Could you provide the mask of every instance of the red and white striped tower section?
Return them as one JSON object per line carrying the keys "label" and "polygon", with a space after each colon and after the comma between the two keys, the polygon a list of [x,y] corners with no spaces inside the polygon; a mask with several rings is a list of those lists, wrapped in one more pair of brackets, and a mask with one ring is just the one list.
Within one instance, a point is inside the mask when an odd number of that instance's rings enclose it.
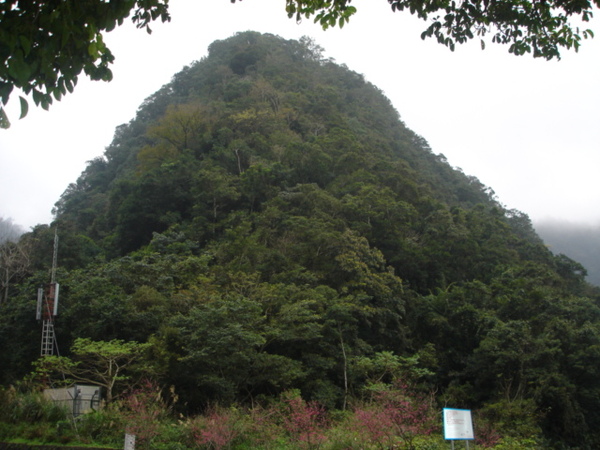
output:
{"label": "red and white striped tower section", "polygon": [[57,314],[58,309],[59,291],[59,285],[56,281],[56,268],[57,260],[58,238],[57,230],[55,232],[53,262],[51,276],[51,282],[43,287],[38,288],[37,299],[37,304],[36,319],[43,322],[42,329],[41,352],[41,356],[49,356],[54,354],[55,345],[54,320]]}

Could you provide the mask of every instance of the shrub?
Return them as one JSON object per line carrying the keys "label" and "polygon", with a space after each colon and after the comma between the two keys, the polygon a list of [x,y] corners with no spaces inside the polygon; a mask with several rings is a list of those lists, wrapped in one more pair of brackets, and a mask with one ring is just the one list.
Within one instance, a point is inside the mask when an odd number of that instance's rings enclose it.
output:
{"label": "shrub", "polygon": [[168,408],[162,396],[161,390],[154,382],[147,380],[142,383],[140,388],[134,390],[121,402],[122,412],[122,416],[125,421],[125,432],[136,436],[136,447],[141,449],[150,448],[152,440],[159,435],[160,429],[160,422],[167,414]]}
{"label": "shrub", "polygon": [[202,446],[213,449],[219,450],[225,448],[230,448],[234,442],[243,432],[245,428],[244,421],[242,415],[235,408],[227,409],[213,408],[204,416],[197,417],[190,422],[190,428],[196,444]]}
{"label": "shrub", "polygon": [[18,392],[16,389],[12,388],[0,390],[0,404],[3,406],[0,409],[0,420],[9,423],[23,423],[56,422],[67,418],[67,411],[64,407],[45,398],[41,392]]}
{"label": "shrub", "polygon": [[259,405],[250,410],[248,418],[249,424],[246,436],[246,440],[250,443],[251,448],[276,449],[285,447],[286,438],[284,429],[280,419],[282,411],[275,407],[264,408]]}
{"label": "shrub", "polygon": [[405,384],[397,383],[390,389],[380,389],[374,392],[371,402],[354,408],[354,416],[351,421],[351,429],[357,434],[357,439],[365,445],[373,444],[378,447],[383,448],[393,447],[401,443],[405,449],[416,449],[416,440],[418,436],[429,436],[438,426],[438,418],[428,399],[413,391]]}
{"label": "shrub", "polygon": [[502,399],[494,403],[490,403],[478,412],[478,418],[477,422],[492,423],[501,435],[505,437],[511,437],[537,439],[542,433],[539,424],[542,415],[532,399],[522,399],[512,400]]}
{"label": "shrub", "polygon": [[288,406],[284,409],[283,422],[283,426],[290,438],[302,448],[317,448],[323,444],[327,439],[325,431],[327,424],[327,420],[324,409],[320,405],[315,402],[306,403],[297,392],[285,393],[283,397],[284,403]]}
{"label": "shrub", "polygon": [[122,445],[123,439],[124,422],[119,411],[113,407],[109,406],[97,411],[79,416],[76,421],[76,425],[79,436],[84,443],[93,443],[105,445]]}

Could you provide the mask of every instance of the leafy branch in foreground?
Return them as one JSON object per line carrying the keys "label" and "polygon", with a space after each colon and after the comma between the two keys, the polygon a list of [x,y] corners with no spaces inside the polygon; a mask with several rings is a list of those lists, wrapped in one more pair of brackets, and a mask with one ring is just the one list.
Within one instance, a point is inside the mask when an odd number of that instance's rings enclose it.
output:
{"label": "leafy branch in foreground", "polygon": [[[572,19],[586,23],[592,18],[594,6],[600,6],[600,0],[545,0],[539,1],[517,0],[467,0],[458,2],[454,0],[387,0],[393,11],[407,11],[431,23],[421,35],[422,38],[435,37],[438,42],[454,50],[456,44],[462,44],[476,36],[480,37],[482,48],[485,47],[484,36],[492,35],[492,43],[509,44],[509,52],[519,56],[530,52],[535,57],[541,57],[547,59],[560,58],[560,48],[578,50],[582,39],[594,37],[591,29],[582,29],[572,24]],[[325,28],[336,26],[343,27],[356,12],[356,8],[350,5],[352,0],[286,0],[286,9],[290,18],[294,17],[298,20],[312,17]]]}
{"label": "leafy branch in foreground", "polygon": [[[35,104],[45,109],[68,92],[72,92],[82,71],[93,80],[109,81],[113,76],[109,66],[114,61],[114,57],[103,41],[103,32],[111,31],[133,12],[132,20],[138,28],[144,28],[150,33],[149,23],[159,18],[164,22],[170,20],[167,8],[168,0],[121,0],[117,1],[89,0],[84,2],[77,0],[23,2],[16,0],[6,0],[0,3],[0,92],[0,127],[5,128],[11,126],[3,107],[7,103],[14,88],[19,88],[27,95],[31,95]],[[27,114],[28,104],[24,97],[20,95],[21,109],[21,118]]]}

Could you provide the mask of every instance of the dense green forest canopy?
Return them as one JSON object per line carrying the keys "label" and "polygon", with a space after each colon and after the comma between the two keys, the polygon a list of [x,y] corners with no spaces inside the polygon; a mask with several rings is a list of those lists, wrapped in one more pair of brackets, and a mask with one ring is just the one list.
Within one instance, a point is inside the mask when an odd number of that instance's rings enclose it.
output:
{"label": "dense green forest canopy", "polygon": [[434,396],[437,404],[481,410],[499,424],[503,433],[537,437],[547,444],[591,448],[600,444],[600,314],[598,291],[586,284],[584,267],[563,255],[553,256],[534,231],[527,215],[500,205],[491,189],[451,166],[405,125],[382,92],[356,73],[323,57],[322,49],[307,37],[297,42],[267,34],[247,32],[210,44],[208,56],[184,69],[140,106],[136,118],[118,128],[104,155],[93,160],[56,203],[54,224],[37,226],[17,243],[28,252],[28,265],[6,284],[7,297],[0,310],[0,383],[6,386],[26,376],[39,353],[40,327],[35,322],[35,293],[38,285],[48,282],[55,226],[60,237],[58,280],[61,284],[61,302],[55,330],[64,356],[77,339],[145,343],[144,372],[177,392],[186,411],[199,411],[208,404],[258,403],[291,388],[329,408],[342,408],[348,400],[366,395],[369,386],[399,378]]}

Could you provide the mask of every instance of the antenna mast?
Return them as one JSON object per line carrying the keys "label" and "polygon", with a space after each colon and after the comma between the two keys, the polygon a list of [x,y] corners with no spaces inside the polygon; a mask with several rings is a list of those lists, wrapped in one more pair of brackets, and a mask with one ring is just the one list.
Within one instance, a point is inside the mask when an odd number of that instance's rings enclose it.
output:
{"label": "antenna mast", "polygon": [[54,322],[54,318],[57,314],[59,295],[59,285],[56,281],[56,275],[58,248],[58,236],[57,227],[55,229],[53,256],[51,275],[51,282],[48,284],[39,288],[37,294],[37,304],[36,319],[43,321],[42,329],[41,352],[41,356],[49,356],[54,354],[55,343]]}
{"label": "antenna mast", "polygon": [[55,229],[54,243],[53,252],[53,256],[51,274],[51,282],[52,284],[56,283],[56,270],[57,266],[58,246],[58,226],[56,226]]}

